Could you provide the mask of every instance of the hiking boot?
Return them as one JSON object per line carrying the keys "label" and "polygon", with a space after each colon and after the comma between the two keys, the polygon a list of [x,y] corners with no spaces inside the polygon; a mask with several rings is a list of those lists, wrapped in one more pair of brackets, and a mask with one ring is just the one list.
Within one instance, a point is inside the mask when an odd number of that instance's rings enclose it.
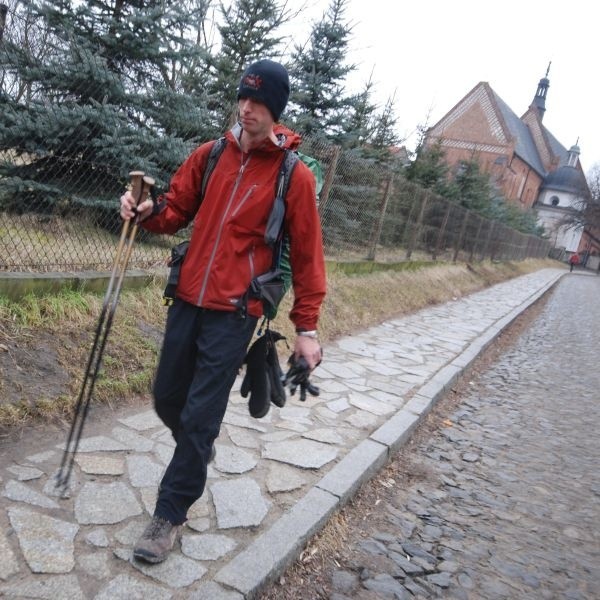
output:
{"label": "hiking boot", "polygon": [[133,552],[133,556],[137,559],[152,563],[158,563],[164,561],[172,549],[176,539],[179,527],[160,517],[154,516],[135,545]]}

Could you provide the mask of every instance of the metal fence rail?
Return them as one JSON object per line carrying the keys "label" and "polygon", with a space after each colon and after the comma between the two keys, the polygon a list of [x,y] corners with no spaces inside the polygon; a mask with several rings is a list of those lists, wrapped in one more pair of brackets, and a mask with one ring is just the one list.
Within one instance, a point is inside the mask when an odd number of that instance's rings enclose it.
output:
{"label": "metal fence rail", "polygon": [[[24,77],[15,65],[25,56],[33,67],[43,63],[46,71],[55,64],[57,80],[61,63],[47,58],[60,50],[60,42],[48,37],[40,18],[8,11],[0,45],[0,206],[0,271],[30,271],[35,272],[109,269],[112,264],[120,227],[117,201],[126,184],[129,170],[143,170],[165,187],[173,171],[203,139],[198,123],[182,109],[180,121],[169,130],[150,119],[141,119],[127,103],[104,102],[103,89],[87,82],[84,72],[76,92],[65,93],[51,84],[42,86]],[[487,258],[501,260],[548,256],[550,246],[546,240],[523,234],[486,219],[405,180],[400,163],[383,165],[322,141],[305,138],[300,151],[320,160],[325,180],[318,203],[327,257],[336,260],[481,260]],[[176,237],[143,233],[131,256],[131,267],[152,268],[164,264]],[[87,68],[96,70],[95,80],[108,87],[121,85],[109,68],[91,56],[82,56]],[[43,37],[44,45],[37,47],[21,37],[26,30],[29,40]],[[190,232],[180,232],[179,239]]]}

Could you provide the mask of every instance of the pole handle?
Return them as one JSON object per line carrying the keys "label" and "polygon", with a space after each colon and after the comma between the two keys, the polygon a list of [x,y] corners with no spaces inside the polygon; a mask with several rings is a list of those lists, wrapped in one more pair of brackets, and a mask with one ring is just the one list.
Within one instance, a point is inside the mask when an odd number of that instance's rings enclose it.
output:
{"label": "pole handle", "polygon": [[129,173],[130,181],[130,190],[135,200],[136,207],[140,203],[143,189],[143,185],[144,171],[132,171]]}
{"label": "pole handle", "polygon": [[149,176],[142,176],[142,185],[141,196],[140,201],[144,201],[147,197],[150,192],[151,188],[155,185],[155,179]]}

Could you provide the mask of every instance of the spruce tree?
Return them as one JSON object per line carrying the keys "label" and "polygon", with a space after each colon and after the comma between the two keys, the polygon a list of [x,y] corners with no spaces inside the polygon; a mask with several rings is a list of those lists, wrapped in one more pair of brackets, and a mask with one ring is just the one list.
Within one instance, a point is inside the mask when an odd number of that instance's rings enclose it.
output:
{"label": "spruce tree", "polygon": [[462,161],[458,166],[453,180],[452,185],[456,199],[461,206],[468,209],[473,210],[485,216],[489,216],[491,212],[492,200],[494,195],[490,181],[489,176],[481,172],[478,161],[474,158],[467,161]]}
{"label": "spruce tree", "polygon": [[362,91],[349,99],[349,106],[348,115],[344,120],[342,124],[342,133],[339,137],[338,141],[343,148],[351,150],[362,147],[370,141],[375,130],[375,117],[377,109],[377,105],[373,102],[372,97],[374,89],[374,83],[371,75],[363,87]]}
{"label": "spruce tree", "polygon": [[428,146],[425,145],[425,128],[420,128],[420,140],[417,146],[414,159],[405,171],[405,175],[408,180],[416,183],[423,187],[430,189],[436,193],[446,197],[450,196],[448,188],[449,168],[445,160],[445,156],[441,142],[439,140]]}
{"label": "spruce tree", "polygon": [[235,111],[237,96],[237,89],[242,72],[251,62],[261,58],[276,59],[282,38],[277,35],[281,25],[289,20],[291,13],[277,0],[236,0],[229,6],[221,5],[221,23],[218,27],[221,38],[221,50],[209,61],[212,77],[210,90],[211,98],[210,105],[217,115],[219,127],[225,130],[231,123],[231,118]]}
{"label": "spruce tree", "polygon": [[389,163],[393,160],[394,156],[392,149],[400,143],[401,139],[396,129],[397,125],[397,118],[395,114],[395,93],[387,101],[380,113],[375,116],[373,132],[370,142],[371,153],[378,162]]}
{"label": "spruce tree", "polygon": [[297,129],[307,135],[318,137],[325,137],[336,140],[344,137],[343,125],[347,112],[352,105],[352,98],[346,95],[344,83],[345,78],[356,66],[345,64],[345,58],[349,47],[351,28],[346,19],[345,14],[348,0],[332,0],[322,19],[313,25],[308,42],[304,46],[296,45],[292,57],[290,73],[292,81],[291,107],[289,113]]}
{"label": "spruce tree", "polygon": [[[132,169],[143,169],[163,184],[188,153],[190,148],[214,131],[202,91],[206,86],[189,86],[189,77],[193,64],[204,59],[203,52],[186,33],[190,19],[190,4],[166,0],[147,2],[122,0],[113,2],[95,0],[85,3],[75,3],[67,0],[30,3],[40,31],[45,31],[46,48],[43,54],[30,53],[9,41],[3,54],[3,64],[16,80],[23,82],[30,90],[27,96],[8,93],[3,99],[5,107],[0,116],[0,150],[6,149],[28,160],[1,164],[5,187],[3,196],[25,210],[32,202],[43,202],[49,210],[55,201],[99,204],[112,202]],[[181,95],[184,85],[188,86],[187,94]]]}

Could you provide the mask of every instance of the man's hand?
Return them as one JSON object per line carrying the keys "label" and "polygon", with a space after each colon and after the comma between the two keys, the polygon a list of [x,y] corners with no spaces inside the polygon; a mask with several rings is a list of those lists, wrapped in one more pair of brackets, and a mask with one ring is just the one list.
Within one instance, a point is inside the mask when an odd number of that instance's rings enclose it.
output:
{"label": "man's hand", "polygon": [[322,351],[318,339],[300,335],[296,337],[294,352],[296,359],[303,357],[306,361],[311,371],[318,365],[322,357]]}
{"label": "man's hand", "polygon": [[139,204],[136,210],[135,199],[130,191],[128,191],[120,197],[120,214],[123,220],[127,220],[131,219],[139,215],[140,222],[148,217],[149,217],[153,209],[153,202],[151,198],[148,198]]}

